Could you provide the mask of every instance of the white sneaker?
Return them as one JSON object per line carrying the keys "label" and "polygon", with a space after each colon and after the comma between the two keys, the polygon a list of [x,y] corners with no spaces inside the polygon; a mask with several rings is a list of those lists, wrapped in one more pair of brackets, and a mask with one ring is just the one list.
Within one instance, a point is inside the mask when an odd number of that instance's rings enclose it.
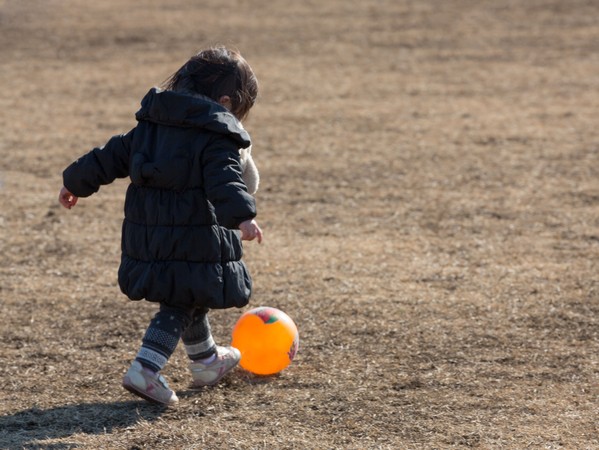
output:
{"label": "white sneaker", "polygon": [[150,402],[167,405],[171,405],[177,403],[178,399],[174,391],[170,389],[165,379],[160,374],[142,366],[139,361],[133,361],[128,371],[124,377],[122,383],[123,387],[132,393]]}
{"label": "white sneaker", "polygon": [[205,364],[198,361],[190,362],[190,367],[193,379],[192,387],[196,387],[211,386],[216,384],[239,363],[241,356],[240,351],[233,347],[223,347],[217,346],[216,358],[210,363]]}

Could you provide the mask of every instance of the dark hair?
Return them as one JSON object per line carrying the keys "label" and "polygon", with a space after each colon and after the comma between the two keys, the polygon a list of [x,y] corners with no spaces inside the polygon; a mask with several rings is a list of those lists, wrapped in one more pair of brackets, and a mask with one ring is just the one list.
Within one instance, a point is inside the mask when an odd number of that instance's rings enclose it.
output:
{"label": "dark hair", "polygon": [[200,52],[194,56],[164,82],[163,88],[169,90],[203,95],[217,101],[223,96],[230,96],[232,107],[231,111],[240,121],[246,118],[258,95],[258,82],[250,66],[239,52],[222,47],[214,47]]}

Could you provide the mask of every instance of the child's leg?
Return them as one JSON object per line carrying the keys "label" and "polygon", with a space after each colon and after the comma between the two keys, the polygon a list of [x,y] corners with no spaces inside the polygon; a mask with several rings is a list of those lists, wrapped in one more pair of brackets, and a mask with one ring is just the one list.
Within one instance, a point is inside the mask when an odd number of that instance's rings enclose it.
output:
{"label": "child's leg", "polygon": [[182,339],[189,357],[192,361],[190,364],[193,380],[192,386],[199,387],[213,385],[217,383],[239,363],[240,359],[240,354],[238,350],[231,347],[221,347],[216,345],[212,336],[207,314],[209,309],[199,309],[194,312],[192,324],[187,328],[183,334]]}
{"label": "child's leg", "polygon": [[154,317],[151,321],[142,341],[142,345],[135,359],[140,362],[143,366],[157,372],[163,368],[175,350],[184,330],[191,323],[190,311],[178,308],[174,308],[161,304],[159,312]]}
{"label": "child's leg", "polygon": [[136,395],[152,402],[168,405],[176,403],[178,399],[174,391],[170,389],[166,381],[159,373],[175,350],[184,329],[191,321],[191,311],[168,307],[161,304],[160,310],[153,318],[143,338],[141,347],[135,359],[123,379],[123,387]]}
{"label": "child's leg", "polygon": [[208,308],[199,308],[194,311],[191,323],[185,330],[182,335],[182,339],[187,353],[191,361],[204,360],[211,357],[216,354],[217,347],[213,338],[208,318]]}

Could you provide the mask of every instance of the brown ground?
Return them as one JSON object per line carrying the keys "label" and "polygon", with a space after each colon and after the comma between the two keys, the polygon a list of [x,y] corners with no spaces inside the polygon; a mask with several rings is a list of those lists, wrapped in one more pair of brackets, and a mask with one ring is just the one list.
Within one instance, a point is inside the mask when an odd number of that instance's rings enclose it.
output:
{"label": "brown ground", "polygon": [[[599,3],[593,0],[398,0],[246,1],[0,0],[0,123],[0,243],[0,448],[304,449],[599,448],[599,183],[599,26]],[[248,124],[263,180],[257,198],[266,242],[247,245],[246,254],[256,285],[252,306],[269,305],[283,309],[294,318],[302,335],[297,360],[279,376],[261,380],[240,370],[216,388],[190,393],[186,357],[180,347],[164,373],[181,397],[180,407],[167,411],[141,402],[120,388],[120,380],[138,346],[155,306],[125,301],[116,284],[124,180],[106,188],[68,212],[56,203],[63,168],[79,155],[132,126],[140,98],[201,47],[218,42],[239,47],[253,66],[263,86],[261,98]],[[240,310],[213,313],[214,335],[225,345]]]}

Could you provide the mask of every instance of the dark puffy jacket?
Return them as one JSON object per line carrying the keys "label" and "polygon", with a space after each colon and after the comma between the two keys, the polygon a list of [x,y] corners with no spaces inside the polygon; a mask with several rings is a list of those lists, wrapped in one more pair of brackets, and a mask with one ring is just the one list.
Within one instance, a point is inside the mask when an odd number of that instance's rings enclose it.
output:
{"label": "dark puffy jacket", "polygon": [[86,197],[118,178],[129,176],[131,181],[126,194],[122,239],[122,255],[118,278],[121,290],[132,300],[145,299],[174,306],[205,306],[211,308],[241,307],[248,303],[251,291],[251,279],[242,258],[242,246],[238,227],[241,222],[256,217],[255,202],[242,181],[238,150],[250,146],[250,138],[237,119],[223,107],[211,100],[153,88],[143,99],[141,109],[136,113],[137,126],[127,134],[111,138],[104,147],[94,149],[69,166],[63,173],[64,186],[77,197]]}

